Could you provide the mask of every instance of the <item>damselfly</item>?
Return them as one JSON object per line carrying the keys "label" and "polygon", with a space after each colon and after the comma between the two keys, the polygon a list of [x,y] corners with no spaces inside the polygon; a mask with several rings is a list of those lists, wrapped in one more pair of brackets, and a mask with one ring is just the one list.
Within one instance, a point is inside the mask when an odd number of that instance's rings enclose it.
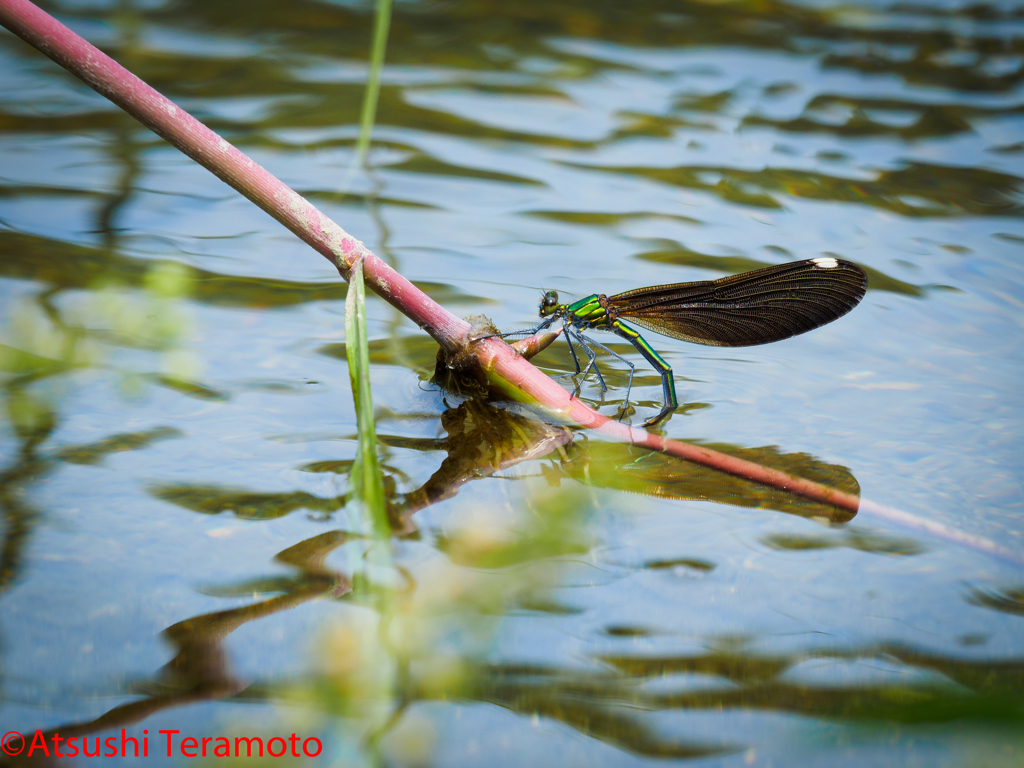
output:
{"label": "damselfly", "polygon": [[[625,363],[630,370],[624,410],[627,406],[635,368],[632,363],[583,333],[592,329],[610,331],[629,341],[662,376],[663,408],[643,426],[656,425],[678,407],[672,369],[639,333],[623,323],[623,319],[669,337],[704,345],[721,346],[752,346],[778,341],[820,327],[846,314],[864,298],[868,278],[859,266],[839,258],[823,257],[772,266],[716,280],[680,283],[641,288],[610,296],[595,294],[570,304],[561,304],[556,291],[545,291],[539,308],[543,322],[533,328],[502,335],[531,335],[561,320],[577,372],[583,374],[572,395],[577,396],[581,385],[593,369],[603,390],[608,389],[596,364],[595,346]],[[582,371],[574,342],[580,345],[589,359]]]}

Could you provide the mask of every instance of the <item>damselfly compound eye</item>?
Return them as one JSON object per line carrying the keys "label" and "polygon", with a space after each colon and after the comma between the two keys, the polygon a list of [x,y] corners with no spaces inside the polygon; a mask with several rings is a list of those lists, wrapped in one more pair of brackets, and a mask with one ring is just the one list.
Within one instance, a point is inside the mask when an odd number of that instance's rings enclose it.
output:
{"label": "damselfly compound eye", "polygon": [[551,314],[558,307],[558,294],[554,291],[548,291],[544,293],[540,306],[540,315],[545,316]]}

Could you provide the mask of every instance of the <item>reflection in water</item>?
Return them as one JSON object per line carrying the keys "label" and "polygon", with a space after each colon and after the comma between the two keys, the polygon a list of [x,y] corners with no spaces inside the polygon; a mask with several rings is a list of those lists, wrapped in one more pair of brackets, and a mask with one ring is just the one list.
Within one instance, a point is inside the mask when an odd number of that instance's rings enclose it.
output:
{"label": "reflection in water", "polygon": [[507,410],[497,409],[478,400],[467,400],[456,408],[446,410],[441,417],[441,427],[447,434],[447,439],[438,443],[434,449],[446,450],[447,456],[438,469],[425,484],[416,490],[402,495],[400,502],[394,504],[391,514],[393,530],[398,534],[411,530],[411,516],[421,509],[454,496],[465,483],[492,475],[524,461],[542,458],[560,450],[573,439],[568,429],[552,426]]}
{"label": "reflection in water", "polygon": [[[152,260],[108,253],[100,249],[71,245],[46,238],[0,230],[0,277],[36,280],[57,290],[82,289],[100,286],[111,282],[124,287],[142,287],[154,264]],[[189,299],[207,305],[232,307],[274,308],[319,301],[343,301],[346,295],[344,282],[305,282],[226,275],[191,267],[188,276],[190,287]],[[417,281],[419,287],[441,303],[456,304],[472,299],[460,295],[449,286]]]}
{"label": "reflection in water", "polygon": [[[673,736],[653,726],[644,712],[742,709],[909,722],[957,717],[1001,717],[1014,701],[1015,679],[1024,674],[1024,661],[969,662],[896,645],[861,648],[826,645],[783,655],[767,655],[751,644],[707,637],[708,652],[695,654],[601,653],[603,672],[489,662],[482,653],[499,626],[493,618],[513,609],[570,616],[573,610],[543,597],[562,580],[567,556],[586,556],[593,544],[578,492],[551,493],[537,514],[503,521],[474,514],[435,544],[450,562],[397,588],[378,584],[390,597],[349,590],[356,573],[343,575],[324,563],[331,552],[352,539],[340,531],[329,531],[281,551],[274,559],[296,569],[295,577],[256,578],[233,586],[204,589],[205,594],[226,597],[273,592],[281,595],[240,608],[184,619],[163,632],[177,654],[152,680],[133,683],[131,692],[144,698],[116,707],[95,720],[52,728],[67,738],[122,728],[167,708],[229,696],[268,701],[298,697],[327,711],[346,710],[362,724],[349,735],[374,750],[417,701],[485,701],[527,716],[544,716],[631,754],[648,757],[692,758],[743,751],[750,745],[743,735],[698,739]],[[405,448],[447,452],[439,468],[419,489],[397,494],[394,471],[387,485],[392,519],[401,534],[413,532],[412,515],[429,505],[453,498],[469,481],[490,477],[525,461],[545,460],[544,477],[554,487],[571,478],[584,485],[643,493],[664,498],[695,498],[821,518],[830,511],[805,500],[627,446],[572,439],[572,433],[474,399],[442,414],[443,440],[404,441]],[[320,597],[388,605],[387,624],[348,622],[328,632],[314,679],[241,681],[233,671],[222,641],[239,626]],[[262,494],[205,487],[157,485],[151,491],[163,499],[204,514],[228,511],[247,520],[266,520],[301,509],[330,514],[344,506],[344,497],[320,500],[307,494]],[[803,455],[716,445],[718,449],[857,492],[857,482],[842,468],[823,464]],[[798,673],[809,662],[842,666],[882,663],[894,671],[873,683],[822,687]],[[770,545],[785,548],[848,546],[876,553],[914,554],[913,545],[848,530],[837,539],[773,539]],[[172,436],[159,429],[144,434],[119,436],[57,453],[66,460],[95,462],[105,453],[142,447],[152,440]],[[652,572],[705,574],[716,564],[698,559],[652,560],[643,566]],[[607,627],[609,638],[657,638],[657,624]],[[337,460],[302,467],[311,472],[346,472],[351,463]],[[435,640],[456,630],[464,636],[455,646]],[[384,632],[384,646],[373,641]]]}
{"label": "reflection in water", "polygon": [[243,519],[256,520],[267,520],[281,517],[299,509],[306,509],[313,512],[330,513],[340,509],[344,503],[344,499],[321,499],[304,492],[296,492],[279,494],[249,492],[243,489],[231,489],[212,486],[202,486],[179,484],[153,485],[149,491],[156,497],[194,511],[212,515],[229,512]]}
{"label": "reflection in water", "polygon": [[870,206],[911,217],[1020,216],[1022,211],[1021,203],[1024,180],[1016,176],[980,168],[964,168],[913,163],[906,167],[878,173],[874,179],[855,179],[789,168],[768,168],[756,171],[710,166],[690,165],[671,168],[595,166],[576,165],[581,168],[635,175],[680,187],[712,193],[733,203],[770,209],[782,209],[785,197],[819,201],[848,203]]}
{"label": "reflection in water", "polygon": [[92,444],[72,446],[58,450],[55,455],[59,459],[68,463],[93,465],[101,463],[104,457],[113,453],[143,449],[158,441],[182,436],[181,431],[167,427],[158,427],[144,432],[115,435]]}
{"label": "reflection in water", "polygon": [[1018,587],[992,592],[975,588],[971,590],[970,601],[975,604],[1011,614],[1024,616],[1024,588]]}
{"label": "reflection in water", "polygon": [[25,496],[26,487],[43,479],[52,468],[52,463],[39,455],[39,446],[45,441],[56,425],[55,415],[45,402],[25,390],[32,380],[28,377],[8,383],[6,395],[10,419],[20,440],[17,458],[0,473],[0,506],[4,521],[3,547],[0,556],[0,591],[8,589],[20,578],[28,539],[37,522],[40,513]]}
{"label": "reflection in water", "polygon": [[[467,482],[488,477],[528,460],[548,459],[543,473],[548,483],[557,485],[568,478],[585,485],[669,499],[698,499],[733,506],[775,510],[805,517],[845,523],[855,516],[851,512],[709,468],[628,445],[575,438],[572,432],[478,399],[469,399],[441,414],[440,427],[448,436],[443,439],[395,439],[381,434],[382,443],[418,451],[445,451],[447,456],[426,483],[416,489],[399,494],[396,489],[406,478],[400,471],[384,463],[385,489],[393,529],[400,535],[414,530],[411,518],[416,512],[454,496]],[[270,520],[302,509],[326,517],[346,506],[346,495],[322,499],[306,492],[265,493],[207,485],[154,483],[148,490],[157,498],[203,514],[230,513],[244,520]],[[724,444],[701,444],[707,448],[857,496],[860,486],[846,468],[824,463],[804,454],[784,454],[776,447],[749,449]],[[305,472],[348,474],[353,463],[349,460],[328,460],[298,467]],[[125,438],[103,441],[112,445],[124,442]],[[141,446],[141,437],[132,438]]]}
{"label": "reflection in water", "polygon": [[849,530],[840,536],[780,534],[770,535],[763,540],[767,547],[785,550],[802,550],[825,549],[842,546],[866,552],[899,555],[913,555],[922,553],[925,549],[921,544],[911,539],[902,539],[871,532]]}
{"label": "reflection in water", "polygon": [[[835,522],[846,522],[853,518],[853,512],[813,501],[778,488],[773,488],[669,456],[614,443],[586,443],[584,447],[577,442],[568,462],[562,466],[566,474],[579,481],[601,487],[671,499],[700,499],[733,506],[776,510],[805,517],[826,519]],[[704,447],[854,495],[859,495],[859,484],[846,468],[827,464],[804,454],[784,454],[776,447],[747,449],[732,445],[698,443]]]}
{"label": "reflection in water", "polygon": [[[827,94],[816,96],[808,102],[801,117],[789,120],[773,120],[764,116],[752,115],[744,118],[743,126],[768,126],[788,132],[819,132],[852,137],[891,136],[906,140],[922,139],[928,137],[953,135],[971,130],[969,118],[977,119],[999,111],[988,108],[954,104],[913,104],[895,99],[859,98]],[[837,112],[842,114],[842,122],[833,119]]]}
{"label": "reflection in water", "polygon": [[[164,710],[239,695],[250,683],[239,678],[233,670],[223,642],[230,634],[243,625],[296,607],[312,599],[322,597],[341,597],[352,588],[345,576],[325,568],[323,560],[347,539],[341,531],[330,531],[280,552],[274,559],[296,570],[298,575],[291,579],[276,579],[275,586],[282,595],[240,608],[192,617],[168,627],[162,634],[164,640],[175,649],[175,656],[151,680],[137,681],[126,692],[142,697],[132,702],[113,708],[94,720],[63,724],[46,732],[45,739],[57,733],[65,740],[119,729],[136,724]],[[32,765],[47,762],[40,751],[14,763]]]}
{"label": "reflection in water", "polygon": [[[672,657],[610,656],[603,658],[634,681],[686,674],[706,675],[720,682],[716,690],[688,691],[686,677],[679,677],[679,690],[636,696],[635,702],[657,708],[668,706],[697,709],[726,707],[763,708],[869,720],[887,719],[902,722],[941,721],[965,716],[987,719],[993,716],[1011,721],[1019,717],[1010,710],[1024,670],[1024,660],[973,662],[930,654],[922,649],[891,645],[877,647],[821,650],[774,657],[722,647],[705,654]],[[894,681],[834,688],[815,685],[813,679],[800,680],[797,671],[804,662],[825,659],[837,664],[883,662],[897,670]],[[912,678],[910,672],[935,674],[918,677],[910,695],[898,695]]]}

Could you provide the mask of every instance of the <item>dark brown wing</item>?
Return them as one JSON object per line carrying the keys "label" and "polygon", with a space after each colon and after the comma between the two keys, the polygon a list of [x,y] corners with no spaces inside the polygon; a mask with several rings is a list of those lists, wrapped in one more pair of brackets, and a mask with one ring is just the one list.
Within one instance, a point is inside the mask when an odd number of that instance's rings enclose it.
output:
{"label": "dark brown wing", "polygon": [[705,345],[724,346],[750,346],[777,341],[817,328],[842,316],[858,304],[865,294],[867,278],[861,267],[841,259],[825,257],[773,266],[716,280],[647,287],[621,293],[607,299],[619,318],[667,336]]}

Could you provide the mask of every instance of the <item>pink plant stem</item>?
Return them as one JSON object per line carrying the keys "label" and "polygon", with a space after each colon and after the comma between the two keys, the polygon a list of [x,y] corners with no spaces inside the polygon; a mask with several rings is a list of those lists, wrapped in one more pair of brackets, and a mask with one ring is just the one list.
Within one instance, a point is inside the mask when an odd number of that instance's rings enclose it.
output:
{"label": "pink plant stem", "polygon": [[[581,403],[501,340],[492,338],[468,344],[469,324],[448,312],[302,197],[247,156],[71,30],[27,0],[0,0],[0,23],[78,77],[264,210],[329,260],[345,278],[356,258],[363,257],[365,284],[431,335],[448,354],[470,350],[491,384],[512,399],[543,408],[561,420],[599,431],[612,439],[629,442],[854,512],[861,506],[858,497],[702,447],[672,440],[610,420]],[[945,538],[992,553],[1003,550],[990,541],[958,538],[945,528]],[[899,511],[903,523],[943,536],[942,527]]]}

